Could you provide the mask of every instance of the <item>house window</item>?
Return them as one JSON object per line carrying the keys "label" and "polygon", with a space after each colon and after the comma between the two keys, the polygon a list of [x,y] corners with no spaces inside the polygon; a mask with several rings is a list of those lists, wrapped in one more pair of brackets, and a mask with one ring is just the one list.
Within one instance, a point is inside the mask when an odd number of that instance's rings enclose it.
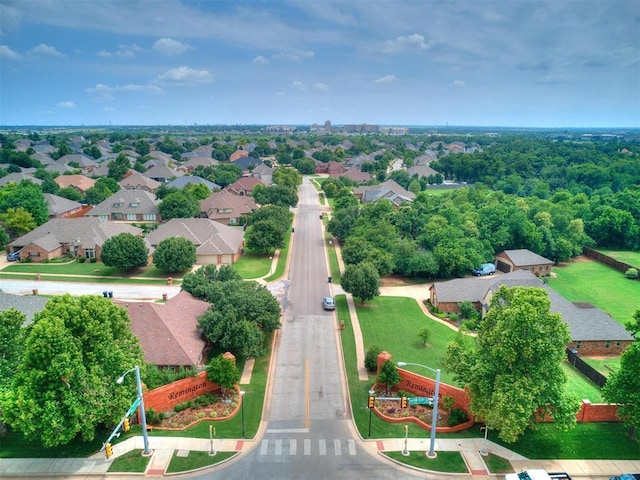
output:
{"label": "house window", "polygon": [[95,249],[88,248],[90,249],[84,249],[84,254],[85,258],[89,259],[91,258],[95,258]]}
{"label": "house window", "polygon": [[143,220],[148,221],[155,221],[156,219],[156,214],[150,213],[146,213],[148,214],[143,214]]}
{"label": "house window", "polygon": [[137,219],[137,215],[135,214],[130,214],[132,213],[128,214],[127,215],[127,220],[131,221],[135,221]]}
{"label": "house window", "polygon": [[128,205],[132,208],[135,208],[139,206],[139,203],[135,202],[133,202]]}
{"label": "house window", "polygon": [[605,346],[606,349],[609,349],[611,344],[611,342],[610,341],[606,341]]}
{"label": "house window", "polygon": [[31,251],[30,253],[29,251],[29,257],[32,257],[36,258],[40,257],[40,252],[35,251]]}
{"label": "house window", "polygon": [[114,208],[118,208],[122,207],[122,203],[119,202],[115,202],[113,205]]}
{"label": "house window", "polygon": [[114,212],[111,214],[112,220],[123,220],[124,216],[123,213],[119,212]]}
{"label": "house window", "polygon": [[620,347],[621,346],[621,342],[619,341],[617,341],[616,344],[617,347]]}
{"label": "house window", "polygon": [[576,350],[580,349],[581,345],[581,343],[579,340],[576,344],[575,349],[576,347]]}

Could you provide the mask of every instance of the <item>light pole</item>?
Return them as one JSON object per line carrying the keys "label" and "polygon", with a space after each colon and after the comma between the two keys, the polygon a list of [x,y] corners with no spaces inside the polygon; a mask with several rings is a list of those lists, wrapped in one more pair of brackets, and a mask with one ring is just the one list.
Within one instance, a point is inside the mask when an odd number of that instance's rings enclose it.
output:
{"label": "light pole", "polygon": [[246,437],[245,436],[245,429],[244,408],[244,400],[243,398],[245,394],[245,391],[241,390],[240,390],[239,394],[241,399],[241,412],[242,432],[242,438]]}
{"label": "light pole", "polygon": [[373,396],[373,402],[375,402],[375,390],[371,389],[368,393],[369,393],[369,403],[370,401],[369,410],[369,423],[368,434],[368,438],[371,438],[371,427],[372,415],[372,411],[374,407],[374,403],[372,404],[371,405],[372,398]]}
{"label": "light pole", "polygon": [[144,449],[142,453],[143,456],[147,456],[151,454],[151,449],[150,451],[149,445],[146,421],[146,415],[145,411],[142,387],[142,382],[141,382],[139,366],[137,364],[135,367],[127,371],[115,381],[119,384],[122,384],[126,375],[135,370],[136,377],[137,391],[138,396],[137,399],[139,404],[144,445]]}
{"label": "light pole", "polygon": [[397,365],[401,367],[411,365],[422,367],[436,373],[436,379],[435,390],[433,399],[432,422],[431,428],[430,447],[426,455],[430,458],[435,458],[437,455],[435,451],[435,443],[437,423],[438,413],[438,404],[440,380],[440,369],[435,369],[421,364],[402,362],[397,362]]}

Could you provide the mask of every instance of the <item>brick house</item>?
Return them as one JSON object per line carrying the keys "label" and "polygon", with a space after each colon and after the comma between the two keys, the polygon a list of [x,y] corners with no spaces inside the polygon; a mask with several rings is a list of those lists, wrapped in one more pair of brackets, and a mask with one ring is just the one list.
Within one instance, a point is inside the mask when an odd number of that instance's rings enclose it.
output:
{"label": "brick house", "polygon": [[526,249],[519,249],[517,250],[506,250],[497,254],[495,258],[497,269],[505,273],[512,272],[518,270],[526,270],[538,276],[548,276],[554,263],[554,262],[531,251]]}

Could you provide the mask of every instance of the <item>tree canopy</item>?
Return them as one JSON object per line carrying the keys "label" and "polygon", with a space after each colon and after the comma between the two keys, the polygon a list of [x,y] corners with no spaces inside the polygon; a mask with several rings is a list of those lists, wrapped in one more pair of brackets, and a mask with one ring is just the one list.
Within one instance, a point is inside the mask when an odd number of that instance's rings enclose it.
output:
{"label": "tree canopy", "polygon": [[565,348],[570,339],[568,328],[559,314],[549,312],[551,304],[544,289],[532,287],[508,287],[502,286],[492,297],[489,311],[480,324],[476,349],[469,348],[469,344],[458,341],[448,346],[446,364],[469,389],[471,413],[485,421],[489,429],[498,430],[500,439],[513,443],[527,428],[536,426],[538,416],[551,415],[554,419],[554,425],[560,428],[569,428],[575,424],[575,416],[579,407],[578,399],[566,393],[566,376],[561,365],[565,358]]}
{"label": "tree canopy", "polygon": [[158,207],[159,213],[164,220],[175,218],[194,218],[200,213],[200,205],[197,199],[192,196],[185,190],[179,190],[166,195]]}
{"label": "tree canopy", "polygon": [[362,303],[379,295],[379,276],[375,266],[367,262],[362,263],[347,265],[341,278],[341,285],[345,291],[360,299]]}
{"label": "tree canopy", "polygon": [[159,269],[168,272],[182,272],[192,267],[196,262],[196,246],[190,241],[183,237],[172,237],[161,240],[153,254],[153,264]]}
{"label": "tree canopy", "polygon": [[24,434],[27,439],[36,440],[49,447],[66,444],[79,435],[86,441],[94,439],[96,428],[101,425],[114,425],[127,410],[135,396],[135,385],[118,386],[115,379],[144,359],[137,339],[130,331],[130,321],[126,310],[99,296],[72,297],[68,294],[50,299],[42,311],[35,315],[33,325],[27,328],[22,357],[9,395],[5,397],[2,407],[7,423]]}
{"label": "tree canopy", "polygon": [[106,240],[102,246],[101,259],[106,266],[110,266],[126,270],[130,270],[139,267],[146,266],[148,262],[149,251],[143,239],[128,233],[121,233]]}

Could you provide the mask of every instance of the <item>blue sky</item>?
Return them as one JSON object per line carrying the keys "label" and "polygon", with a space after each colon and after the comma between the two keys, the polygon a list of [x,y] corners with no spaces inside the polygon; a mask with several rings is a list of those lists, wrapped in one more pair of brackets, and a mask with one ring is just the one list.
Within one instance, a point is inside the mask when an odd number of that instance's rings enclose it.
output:
{"label": "blue sky", "polygon": [[334,124],[357,123],[405,125],[446,125],[562,127],[640,127],[640,4],[637,0],[435,1],[376,0],[222,1],[138,0],[1,0],[0,5],[0,125],[312,124],[331,120]]}

